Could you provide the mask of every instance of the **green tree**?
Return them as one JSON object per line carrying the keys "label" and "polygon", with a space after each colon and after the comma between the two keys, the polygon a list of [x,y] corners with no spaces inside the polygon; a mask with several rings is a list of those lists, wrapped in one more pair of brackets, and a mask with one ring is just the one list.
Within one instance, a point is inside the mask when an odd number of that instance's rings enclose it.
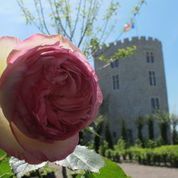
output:
{"label": "green tree", "polygon": [[[21,0],[16,0],[25,18],[27,24],[35,26],[40,32],[48,34],[55,34],[53,33],[61,34],[68,38],[77,46],[83,51],[88,58],[91,58],[95,55],[99,48],[103,46],[107,41],[111,34],[117,34],[115,38],[118,36],[117,32],[118,26],[116,22],[118,21],[118,16],[120,8],[119,0],[110,0],[106,1],[100,0],[48,0],[45,1],[41,0],[33,0],[29,1]],[[135,47],[129,47],[125,49],[120,49],[113,54],[110,59],[114,60],[131,54],[135,51]],[[137,4],[133,8],[132,13],[135,18],[135,14],[138,14],[142,6],[146,0],[139,0]],[[98,58],[101,60],[109,60],[104,56],[102,55]]]}
{"label": "green tree", "polygon": [[127,131],[126,125],[124,120],[122,120],[121,136],[122,138],[126,143],[128,142]]}
{"label": "green tree", "polygon": [[171,114],[173,115],[170,115],[170,119],[172,127],[172,138],[173,144],[177,144],[178,142],[178,135],[176,127],[178,126],[178,116],[175,115],[175,114]]}
{"label": "green tree", "polygon": [[152,140],[154,139],[154,123],[153,116],[152,115],[148,115],[147,117],[146,115],[146,118],[148,126],[148,131],[149,139]]}
{"label": "green tree", "polygon": [[169,113],[160,111],[159,111],[154,114],[155,120],[156,118],[159,124],[161,134],[161,138],[163,139],[164,144],[168,144],[169,142],[168,133],[169,135],[170,127],[170,117]]}
{"label": "green tree", "polygon": [[100,115],[97,119],[95,123],[94,127],[93,127],[96,132],[95,136],[94,137],[94,148],[97,153],[99,150],[99,148],[102,142],[101,138],[103,138],[103,132],[104,128],[105,120],[104,116]]}
{"label": "green tree", "polygon": [[140,116],[141,117],[138,117],[137,121],[136,119],[137,130],[138,136],[137,136],[139,140],[143,143],[143,135],[142,131],[144,126],[145,120],[145,118]]}
{"label": "green tree", "polygon": [[114,145],[114,149],[119,152],[124,152],[126,148],[126,144],[125,140],[121,137],[117,142],[117,143],[118,144]]}
{"label": "green tree", "polygon": [[[40,32],[48,34],[56,33],[64,35],[84,51],[90,48],[90,44],[96,47],[98,45],[98,41],[103,42],[110,36],[112,32],[115,28],[114,20],[117,19],[118,14],[120,6],[116,0],[111,0],[103,2],[102,0],[77,0],[73,1],[69,0],[45,0],[45,4],[43,0],[32,0],[31,3],[32,8],[28,7],[27,1],[21,0],[16,0],[23,13],[25,17],[27,24],[31,24],[35,26]],[[101,5],[104,3],[105,4],[105,8]]]}
{"label": "green tree", "polygon": [[105,140],[107,141],[108,145],[109,148],[113,149],[113,143],[111,134],[110,130],[109,123],[107,123],[105,129]]}

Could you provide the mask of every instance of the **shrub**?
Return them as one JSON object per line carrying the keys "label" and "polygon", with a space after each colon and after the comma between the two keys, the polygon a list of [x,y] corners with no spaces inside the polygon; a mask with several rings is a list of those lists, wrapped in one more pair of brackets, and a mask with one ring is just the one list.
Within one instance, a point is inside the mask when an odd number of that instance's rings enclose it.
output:
{"label": "shrub", "polygon": [[162,146],[154,148],[144,148],[133,146],[135,147],[131,147],[127,150],[127,154],[128,153],[132,155],[132,159],[136,160],[141,164],[152,165],[156,165],[178,167],[178,145],[171,145],[167,146]]}

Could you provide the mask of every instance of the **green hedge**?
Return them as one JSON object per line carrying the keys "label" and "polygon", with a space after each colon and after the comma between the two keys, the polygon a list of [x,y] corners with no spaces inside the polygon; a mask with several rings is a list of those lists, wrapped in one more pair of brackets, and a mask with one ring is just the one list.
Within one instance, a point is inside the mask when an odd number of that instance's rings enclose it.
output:
{"label": "green hedge", "polygon": [[104,155],[108,158],[114,161],[119,162],[126,161],[133,162],[131,161],[136,161],[141,164],[148,165],[168,166],[173,167],[178,167],[178,145],[171,145],[167,146],[162,146],[154,148],[143,148],[135,146],[131,147],[127,149],[117,149],[113,150],[109,149],[105,150],[105,151]]}
{"label": "green hedge", "polygon": [[[146,148],[132,147],[128,149],[127,150],[127,155],[132,155],[126,157],[131,160],[137,160],[140,164],[152,165],[169,166],[174,167],[178,167],[178,145],[171,145],[167,146],[162,146],[155,148]],[[131,156],[131,159],[130,158]]]}

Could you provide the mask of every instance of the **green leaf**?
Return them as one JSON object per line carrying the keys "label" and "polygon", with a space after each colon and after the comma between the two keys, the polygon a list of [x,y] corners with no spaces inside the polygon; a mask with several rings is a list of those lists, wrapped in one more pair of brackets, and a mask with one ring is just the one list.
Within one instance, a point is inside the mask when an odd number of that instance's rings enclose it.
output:
{"label": "green leaf", "polygon": [[6,157],[7,155],[4,151],[0,149],[0,161]]}
{"label": "green leaf", "polygon": [[[136,52],[137,47],[135,46],[129,46],[131,47],[121,48],[118,49],[110,56],[109,57],[103,54],[103,53],[98,56],[98,59],[104,62],[109,62],[119,59],[123,59],[132,55]],[[105,51],[106,51],[110,48],[105,47]]]}
{"label": "green leaf", "polygon": [[77,178],[129,178],[124,172],[117,164],[118,163],[115,163],[107,159],[105,159],[105,166],[102,168],[101,168],[99,173],[86,173],[83,175],[78,176]]}
{"label": "green leaf", "polygon": [[0,178],[10,178],[13,174],[11,168],[9,164],[9,158],[5,157],[7,158],[5,158],[1,161],[0,162]]}
{"label": "green leaf", "polygon": [[94,172],[99,172],[99,169],[104,166],[104,162],[101,156],[93,151],[94,150],[89,150],[88,148],[84,146],[78,145],[72,154],[71,154],[65,159],[61,161],[56,161],[55,163],[58,165],[67,167],[73,170],[82,170]]}
{"label": "green leaf", "polygon": [[0,175],[0,178],[9,178],[13,177],[13,174],[11,173],[6,173],[2,175]]}
{"label": "green leaf", "polygon": [[95,131],[93,127],[90,126],[90,127],[85,128],[85,131],[87,131],[93,134],[94,135],[98,136],[99,137],[101,136]]}

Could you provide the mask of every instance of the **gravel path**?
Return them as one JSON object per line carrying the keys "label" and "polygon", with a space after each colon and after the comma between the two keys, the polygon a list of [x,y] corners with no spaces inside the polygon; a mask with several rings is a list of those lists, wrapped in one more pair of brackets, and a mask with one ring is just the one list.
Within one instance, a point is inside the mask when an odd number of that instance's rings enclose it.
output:
{"label": "gravel path", "polygon": [[131,176],[133,178],[178,178],[178,168],[172,168],[158,167],[146,166],[135,164],[127,163],[123,163],[118,165],[121,166],[128,176]]}

